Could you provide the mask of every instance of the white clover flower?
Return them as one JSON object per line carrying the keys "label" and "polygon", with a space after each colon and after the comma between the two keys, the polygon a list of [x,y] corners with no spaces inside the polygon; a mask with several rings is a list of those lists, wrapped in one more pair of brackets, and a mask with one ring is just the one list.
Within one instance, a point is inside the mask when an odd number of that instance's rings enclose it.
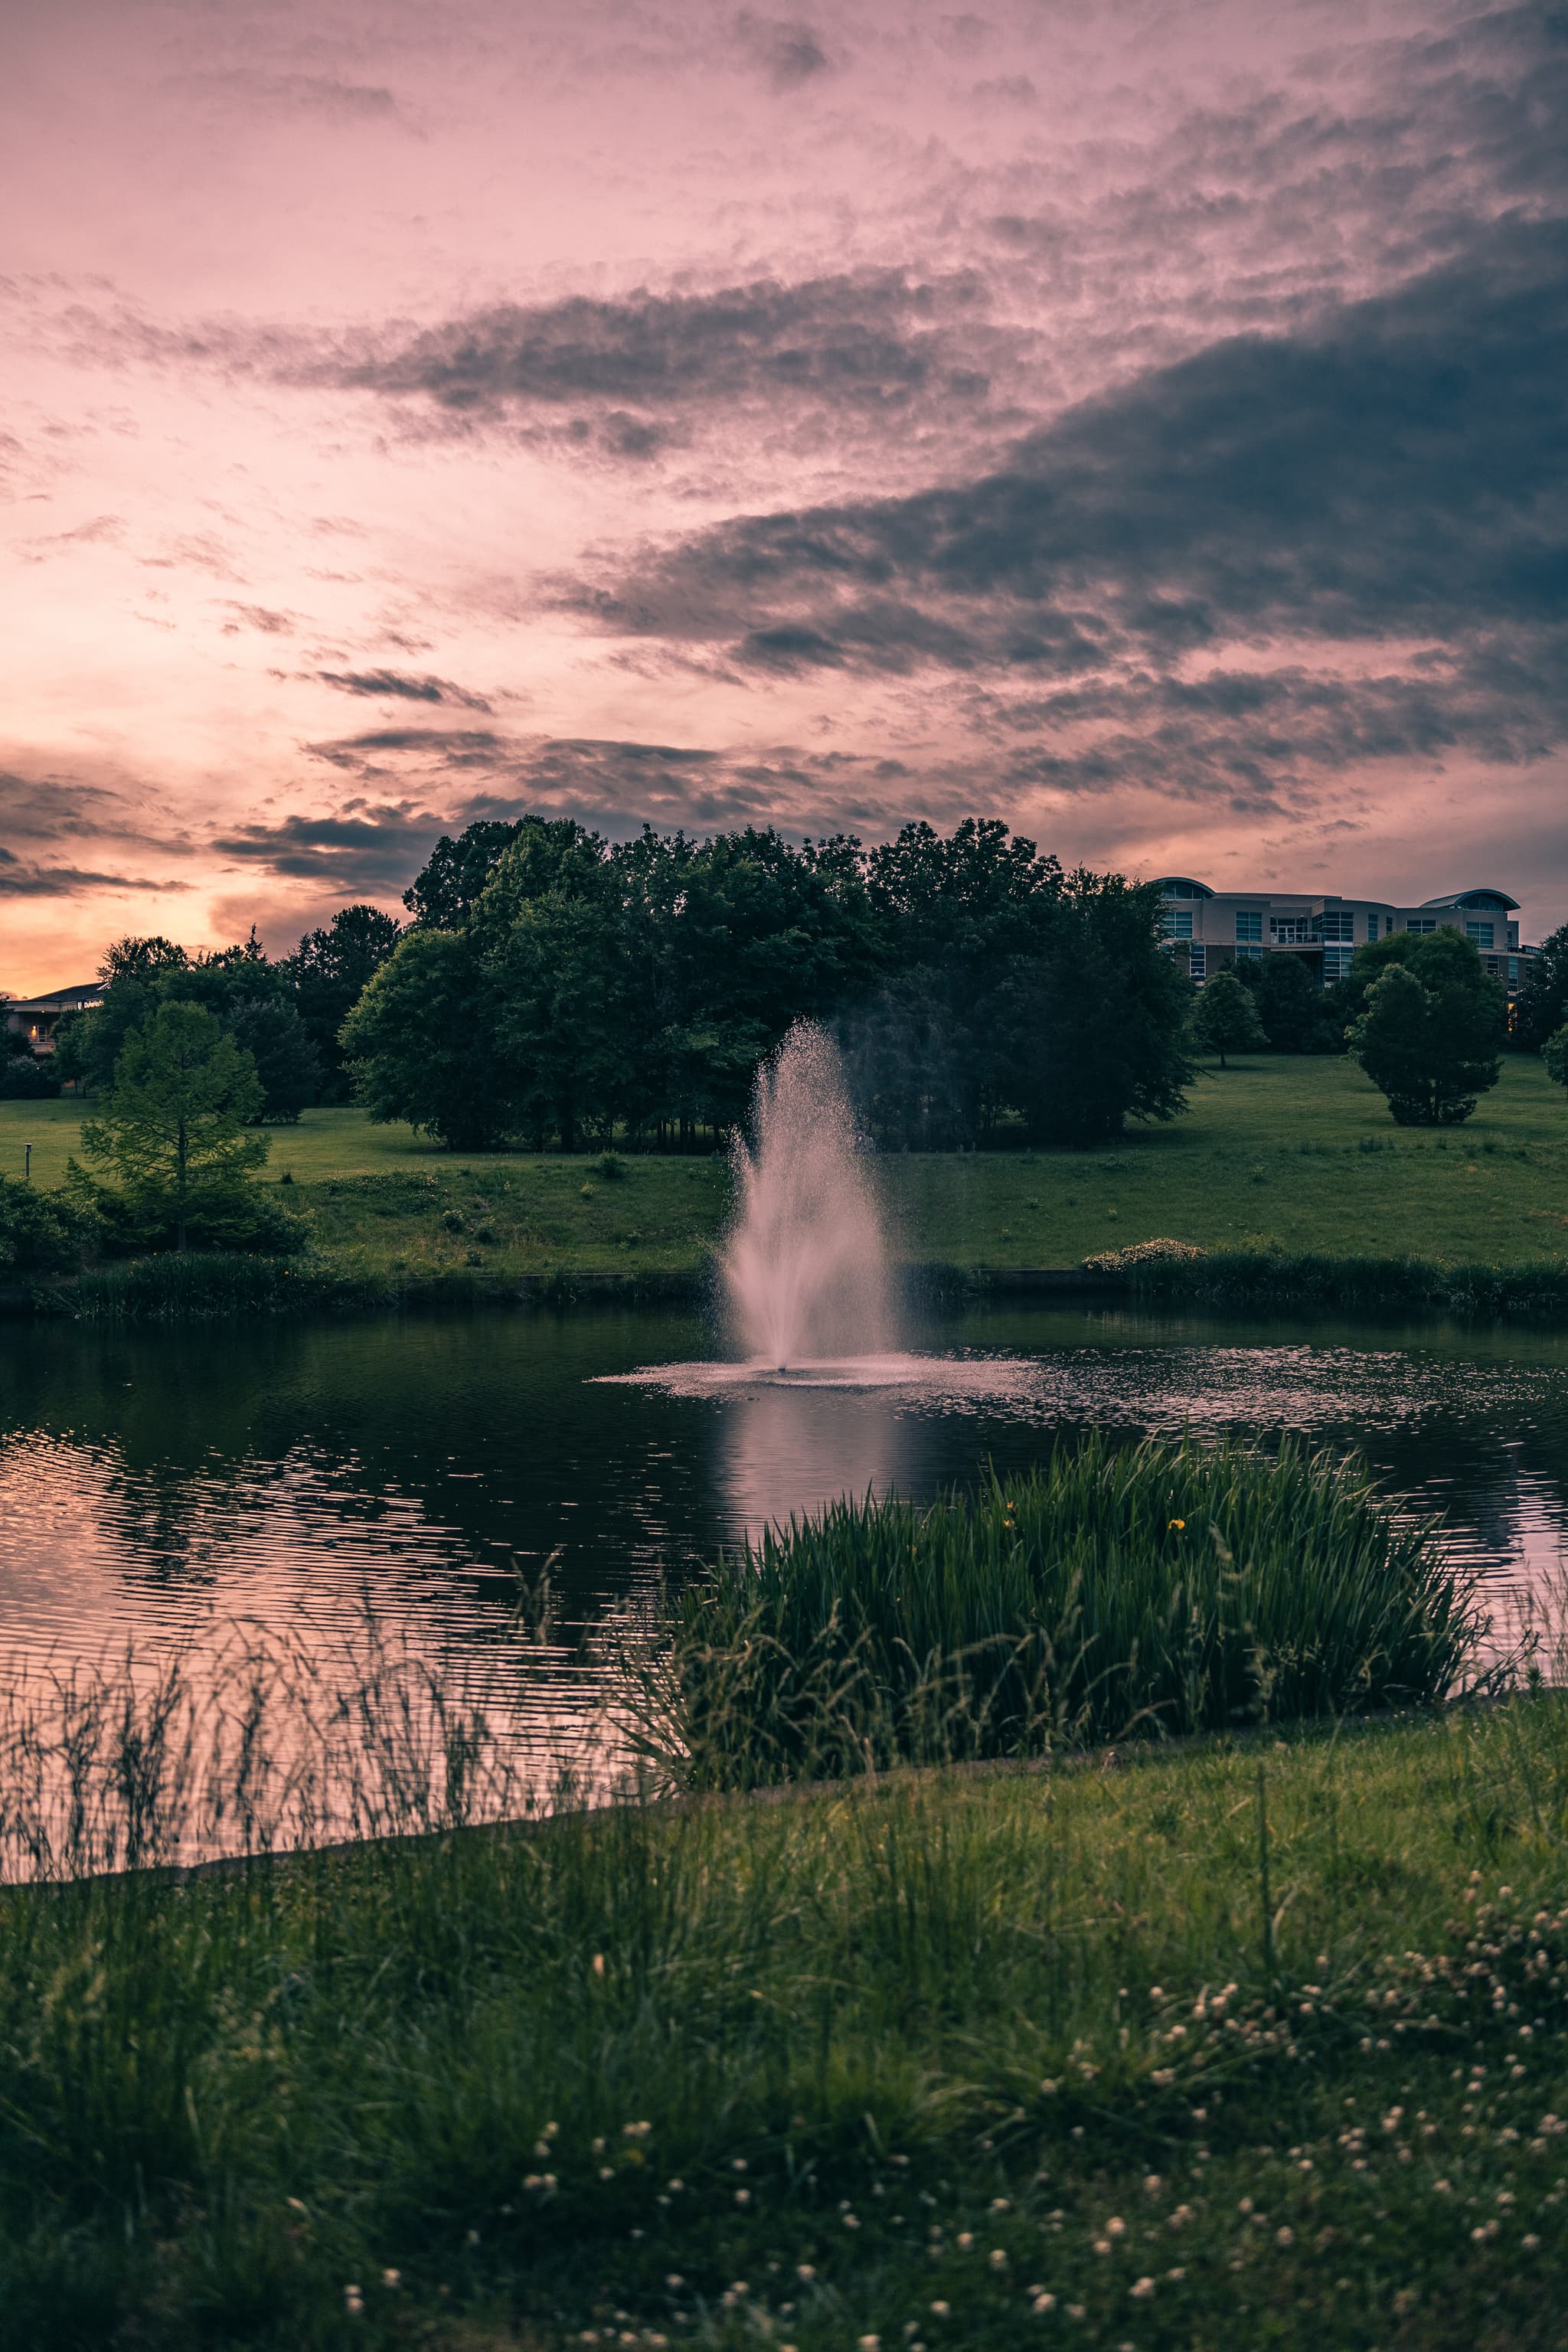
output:
{"label": "white clover flower", "polygon": [[1135,2299],[1145,2300],[1151,2298],[1155,2291],[1155,2283],[1152,2277],[1147,2275],[1138,2279],[1131,2287],[1130,2294]]}
{"label": "white clover flower", "polygon": [[1007,2267],[1009,2259],[1005,2250],[1001,2248],[994,2248],[990,2251],[988,2257],[989,2265],[994,2270],[1001,2271]]}
{"label": "white clover flower", "polygon": [[382,2282],[384,2287],[391,2291],[395,2291],[401,2285],[401,2272],[395,2268],[384,2268],[382,2273]]}

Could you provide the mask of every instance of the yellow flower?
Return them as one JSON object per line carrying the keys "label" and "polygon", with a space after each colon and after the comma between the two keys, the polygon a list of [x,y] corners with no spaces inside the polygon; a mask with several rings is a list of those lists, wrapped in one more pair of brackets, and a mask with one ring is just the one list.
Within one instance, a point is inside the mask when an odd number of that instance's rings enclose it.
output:
{"label": "yellow flower", "polygon": [[1168,1529],[1184,1530],[1186,1524],[1184,1518],[1173,1517],[1167,1522]]}

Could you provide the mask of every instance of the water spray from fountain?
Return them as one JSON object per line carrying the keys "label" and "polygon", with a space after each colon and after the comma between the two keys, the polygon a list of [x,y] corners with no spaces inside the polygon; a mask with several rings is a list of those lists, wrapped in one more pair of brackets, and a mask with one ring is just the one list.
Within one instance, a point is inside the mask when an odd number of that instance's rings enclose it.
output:
{"label": "water spray from fountain", "polygon": [[831,1038],[814,1023],[796,1022],[772,1060],[759,1070],[754,1091],[752,1141],[733,1147],[738,1210],[721,1262],[733,1330],[748,1359],[778,1372],[828,1359],[878,1357],[891,1349],[894,1321],[888,1257],[876,1194],[850,1104],[840,1055]]}

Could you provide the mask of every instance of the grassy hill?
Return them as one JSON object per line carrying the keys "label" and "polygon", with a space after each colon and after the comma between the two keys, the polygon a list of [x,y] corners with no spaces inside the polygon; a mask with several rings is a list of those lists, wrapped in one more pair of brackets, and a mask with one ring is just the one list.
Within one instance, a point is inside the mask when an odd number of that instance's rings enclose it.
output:
{"label": "grassy hill", "polygon": [[[1166,1128],[1133,1129],[1120,1144],[1082,1150],[889,1156],[880,1169],[898,1253],[906,1259],[996,1268],[1072,1266],[1090,1253],[1165,1234],[1216,1248],[1453,1257],[1513,1266],[1568,1254],[1568,1101],[1533,1057],[1509,1057],[1500,1084],[1463,1128],[1446,1131],[1396,1129],[1381,1097],[1352,1062],[1331,1058],[1258,1056],[1224,1071],[1206,1066],[1192,1089],[1190,1114]],[[274,1131],[267,1181],[287,1179],[320,1246],[352,1272],[420,1276],[482,1266],[500,1281],[528,1273],[675,1272],[697,1266],[722,1223],[730,1191],[721,1158],[633,1157],[609,1180],[590,1157],[447,1153],[403,1126],[374,1127],[359,1109],[326,1108]],[[0,1174],[21,1175],[24,1142],[32,1141],[34,1181],[56,1184],[79,1141],[79,1105],[0,1104]]]}

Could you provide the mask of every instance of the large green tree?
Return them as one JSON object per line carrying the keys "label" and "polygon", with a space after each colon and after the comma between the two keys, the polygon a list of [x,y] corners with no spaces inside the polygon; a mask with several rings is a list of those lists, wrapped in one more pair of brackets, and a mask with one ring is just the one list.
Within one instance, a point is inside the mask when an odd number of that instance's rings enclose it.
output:
{"label": "large green tree", "polygon": [[373,977],[342,1028],[342,1051],[357,1094],[375,1121],[404,1119],[452,1149],[484,1150],[503,1143],[517,1130],[518,1107],[496,1034],[494,993],[472,935],[414,928]]}
{"label": "large green tree", "polygon": [[1455,1124],[1470,1117],[1480,1095],[1499,1081],[1506,1019],[1505,992],[1485,971],[1475,946],[1450,927],[1422,937],[1403,933],[1385,945],[1392,949],[1403,939],[1407,942],[1402,954],[1381,957],[1382,969],[1366,991],[1364,1009],[1349,1032],[1349,1049],[1387,1099],[1393,1118],[1401,1125]]}
{"label": "large green tree", "polygon": [[292,989],[294,1005],[321,1069],[318,1099],[346,1100],[350,1090],[340,1038],[342,1025],[372,979],[392,955],[402,934],[396,919],[367,903],[341,908],[328,925],[307,933],[281,968]]}
{"label": "large green tree", "polygon": [[1266,1050],[1268,1040],[1255,998],[1233,971],[1221,967],[1198,993],[1191,1013],[1191,1034],[1200,1048],[1217,1054],[1222,1070],[1226,1067],[1226,1054]]}
{"label": "large green tree", "polygon": [[82,1126],[82,1143],[90,1157],[110,1169],[131,1210],[156,1223],[172,1221],[179,1250],[186,1249],[193,1216],[201,1210],[209,1223],[235,1206],[249,1174],[267,1160],[268,1139],[244,1131],[262,1104],[262,1090],[252,1058],[224,1031],[215,1015],[197,1004],[168,1001],[158,1005],[148,1023],[127,1037],[115,1066],[113,1083],[98,1118]]}
{"label": "large green tree", "polygon": [[1568,1021],[1568,924],[1550,934],[1534,955],[1525,960],[1514,1013],[1510,1042],[1522,1049],[1540,1050]]}

